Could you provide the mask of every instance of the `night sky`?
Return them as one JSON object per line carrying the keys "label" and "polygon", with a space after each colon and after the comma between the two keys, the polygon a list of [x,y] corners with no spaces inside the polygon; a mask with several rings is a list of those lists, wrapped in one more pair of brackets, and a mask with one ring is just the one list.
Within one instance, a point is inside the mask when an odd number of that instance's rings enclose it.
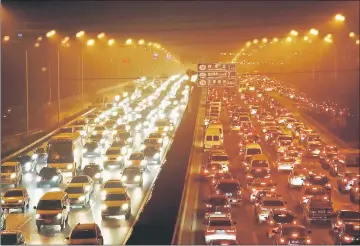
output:
{"label": "night sky", "polygon": [[[142,38],[159,42],[169,49],[178,54],[184,59],[194,61],[200,58],[209,59],[214,59],[222,52],[233,52],[239,49],[244,42],[257,37],[286,35],[289,30],[323,26],[330,20],[335,13],[343,13],[347,18],[347,25],[354,30],[359,30],[359,1],[130,1],[44,1],[1,1],[7,11],[2,16],[2,34],[9,33],[19,30],[39,35],[51,29],[61,30],[65,33],[72,34],[80,30],[98,32],[102,31],[123,37]],[[13,22],[16,15],[17,24]]]}

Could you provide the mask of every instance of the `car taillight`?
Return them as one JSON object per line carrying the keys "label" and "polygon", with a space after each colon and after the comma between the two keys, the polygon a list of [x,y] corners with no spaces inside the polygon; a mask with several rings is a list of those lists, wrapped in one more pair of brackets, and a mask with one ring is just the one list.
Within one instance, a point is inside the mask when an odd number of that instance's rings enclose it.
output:
{"label": "car taillight", "polygon": [[208,233],[214,233],[216,231],[212,229],[208,229],[207,232]]}
{"label": "car taillight", "polygon": [[232,230],[226,230],[227,233],[235,233],[235,230],[231,229]]}
{"label": "car taillight", "polygon": [[207,169],[203,172],[208,173],[208,170]]}
{"label": "car taillight", "polygon": [[340,226],[344,223],[340,220],[337,220],[336,223],[336,225]]}
{"label": "car taillight", "polygon": [[210,204],[206,204],[206,208],[207,206],[208,208],[213,206]]}

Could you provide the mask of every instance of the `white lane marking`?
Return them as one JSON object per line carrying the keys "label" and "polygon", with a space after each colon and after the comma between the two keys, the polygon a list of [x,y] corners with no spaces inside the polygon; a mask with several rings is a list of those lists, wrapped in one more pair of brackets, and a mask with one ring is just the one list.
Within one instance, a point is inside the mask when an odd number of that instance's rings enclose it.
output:
{"label": "white lane marking", "polygon": [[20,225],[16,228],[19,229],[20,229],[28,223],[32,218],[32,216],[29,217],[29,218]]}

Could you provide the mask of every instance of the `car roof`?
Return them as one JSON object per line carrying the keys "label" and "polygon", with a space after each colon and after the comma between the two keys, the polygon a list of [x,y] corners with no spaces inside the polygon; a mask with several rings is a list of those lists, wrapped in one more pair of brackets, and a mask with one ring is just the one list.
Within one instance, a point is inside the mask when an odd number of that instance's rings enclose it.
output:
{"label": "car roof", "polygon": [[15,161],[13,162],[5,162],[0,166],[14,166],[20,163]]}
{"label": "car roof", "polygon": [[260,148],[261,150],[261,148],[260,144],[256,143],[248,143],[247,145],[246,143],[246,148]]}
{"label": "car roof", "polygon": [[95,229],[96,227],[96,223],[78,223],[74,229],[72,230],[86,230]]}
{"label": "car roof", "polygon": [[42,196],[40,200],[52,200],[62,198],[65,194],[66,196],[66,192],[62,191],[51,191],[47,192]]}
{"label": "car roof", "polygon": [[19,187],[15,188],[8,188],[4,193],[8,192],[9,191],[25,191],[25,188]]}

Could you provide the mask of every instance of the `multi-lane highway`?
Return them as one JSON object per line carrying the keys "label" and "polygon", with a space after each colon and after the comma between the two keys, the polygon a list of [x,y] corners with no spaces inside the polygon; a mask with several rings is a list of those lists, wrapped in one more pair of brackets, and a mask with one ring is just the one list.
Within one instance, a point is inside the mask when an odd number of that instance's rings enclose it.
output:
{"label": "multi-lane highway", "polygon": [[[35,211],[33,207],[46,192],[66,189],[71,177],[65,177],[59,187],[52,188],[48,187],[37,187],[36,175],[47,163],[37,163],[35,172],[23,174],[23,178],[20,186],[26,189],[30,197],[30,208],[23,213],[19,210],[9,210],[6,219],[6,230],[14,229],[22,231],[28,244],[67,244],[66,238],[77,223],[88,223],[95,222],[100,226],[104,240],[104,244],[121,244],[125,243],[150,194],[157,177],[165,160],[166,154],[172,143],[174,135],[188,102],[189,88],[186,84],[187,76],[175,75],[165,81],[154,81],[145,83],[132,94],[125,94],[120,96],[121,107],[127,110],[127,114],[136,111],[135,117],[129,117],[125,121],[126,115],[121,116],[121,123],[128,122],[133,142],[128,146],[130,151],[125,157],[128,161],[131,152],[142,151],[144,139],[148,137],[150,133],[159,133],[161,127],[163,132],[168,131],[163,138],[162,148],[160,154],[160,165],[149,165],[148,170],[143,173],[144,181],[142,187],[129,187],[128,191],[131,201],[131,216],[128,221],[121,217],[111,217],[104,220],[101,215],[101,184],[96,184],[90,201],[90,205],[83,209],[79,208],[71,208],[67,226],[62,232],[59,226],[42,227],[39,232],[36,226]],[[118,169],[104,169],[103,174],[104,183],[109,179],[120,179],[122,174],[122,168]],[[115,140],[111,133],[103,138],[108,142],[101,152],[101,156],[95,160],[102,167],[106,158],[104,154],[106,150]],[[157,126],[157,121],[162,119],[173,126]],[[100,115],[107,110],[98,111],[99,125],[106,122],[106,118],[101,120]],[[85,142],[93,134],[89,129],[84,137]],[[1,189],[2,195],[10,187],[2,185]],[[85,165],[92,161],[82,158]]]}
{"label": "multi-lane highway", "polygon": [[[205,244],[205,233],[206,229],[204,225],[206,205],[204,201],[208,196],[216,192],[207,181],[202,178],[204,165],[208,162],[208,153],[204,152],[205,118],[209,111],[207,90],[203,88],[201,100],[201,107],[199,110],[195,131],[195,135],[191,157],[189,162],[187,183],[185,184],[182,202],[181,206],[182,210],[179,214],[177,237],[173,243],[186,245]],[[236,238],[239,244],[270,244],[274,243],[267,237],[268,224],[259,224],[256,220],[254,213],[254,204],[249,202],[249,190],[246,179],[246,174],[243,168],[243,157],[239,152],[238,142],[243,138],[230,129],[230,119],[227,106],[222,106],[220,117],[220,121],[224,130],[224,149],[228,156],[230,172],[235,179],[240,181],[243,191],[244,202],[240,205],[231,205],[231,214],[232,220],[236,222]],[[303,217],[303,212],[300,202],[302,198],[301,190],[297,189],[289,188],[288,182],[289,172],[278,172],[276,166],[277,155],[274,149],[274,147],[262,140],[260,144],[264,153],[269,159],[271,166],[271,178],[276,184],[276,191],[287,203],[287,208],[291,210],[296,216],[301,224],[305,225]],[[342,208],[348,208],[355,211],[358,210],[358,204],[351,203],[348,194],[341,194],[337,187],[337,178],[333,177],[325,170],[321,168],[318,158],[312,158],[304,157],[301,166],[313,162],[316,170],[325,173],[331,181],[328,182],[332,185],[331,199],[335,211]],[[292,105],[291,101],[280,96],[276,92],[268,93],[277,100],[291,112],[292,112],[296,119],[320,133],[323,141],[327,144],[336,144],[339,148],[344,149],[350,148],[336,138],[330,133],[323,128],[317,126],[300,115]],[[330,227],[328,223],[315,223],[306,227],[312,231],[308,236],[312,239],[311,244],[334,244],[333,235]],[[251,120],[258,136],[262,136],[261,127],[253,116]],[[243,108],[248,108],[240,98],[240,94],[236,93],[236,99],[238,104],[242,105]],[[265,108],[268,113],[272,112],[269,108]],[[263,108],[266,104],[258,103]],[[227,238],[222,236],[220,232],[219,238]]]}

